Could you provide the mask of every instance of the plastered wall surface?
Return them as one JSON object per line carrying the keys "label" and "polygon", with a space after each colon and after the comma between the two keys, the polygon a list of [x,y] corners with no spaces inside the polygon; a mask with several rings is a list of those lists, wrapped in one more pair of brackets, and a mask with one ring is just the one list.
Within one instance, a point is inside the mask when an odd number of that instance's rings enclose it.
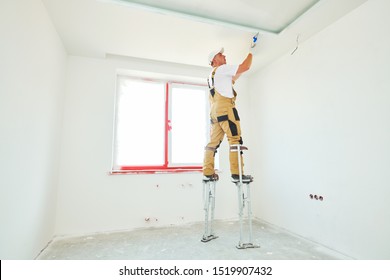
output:
{"label": "plastered wall surface", "polygon": [[[364,4],[300,46],[293,55],[287,54],[265,69],[251,77],[251,111],[253,115],[252,138],[257,140],[255,157],[257,178],[255,215],[274,224],[358,259],[390,259],[390,207],[387,200],[390,194],[390,93],[390,82],[388,78],[390,71],[390,40],[384,35],[389,33],[390,21],[386,13],[390,6],[389,1],[373,0]],[[310,194],[324,197],[322,201],[310,198]]]}
{"label": "plastered wall surface", "polygon": [[0,228],[0,259],[33,259],[53,237],[56,214],[59,156],[61,135],[66,63],[67,56],[64,48],[40,0],[24,1],[12,1],[6,0],[0,2],[0,128]]}

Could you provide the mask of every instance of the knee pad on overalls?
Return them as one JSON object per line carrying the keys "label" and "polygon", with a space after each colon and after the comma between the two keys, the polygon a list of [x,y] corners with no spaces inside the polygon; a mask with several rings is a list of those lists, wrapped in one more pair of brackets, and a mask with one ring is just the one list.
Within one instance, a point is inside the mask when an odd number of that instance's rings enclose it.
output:
{"label": "knee pad on overalls", "polygon": [[219,148],[222,141],[220,141],[218,145],[215,147],[206,146],[205,149],[205,151],[212,151],[214,152],[213,156],[214,154],[214,158],[216,153],[217,153],[218,149]]}

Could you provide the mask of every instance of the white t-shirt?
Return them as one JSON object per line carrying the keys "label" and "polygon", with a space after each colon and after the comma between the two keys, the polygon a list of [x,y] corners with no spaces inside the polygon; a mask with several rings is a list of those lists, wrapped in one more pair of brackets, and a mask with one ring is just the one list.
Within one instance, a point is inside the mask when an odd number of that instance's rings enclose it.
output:
{"label": "white t-shirt", "polygon": [[[219,66],[216,71],[214,78],[214,86],[217,92],[221,94],[221,95],[229,98],[233,98],[234,96],[232,88],[232,80],[233,76],[235,76],[239,66],[237,65],[228,65],[224,64],[224,65]],[[209,82],[211,87],[213,86],[211,77],[213,73],[211,73],[209,77]]]}

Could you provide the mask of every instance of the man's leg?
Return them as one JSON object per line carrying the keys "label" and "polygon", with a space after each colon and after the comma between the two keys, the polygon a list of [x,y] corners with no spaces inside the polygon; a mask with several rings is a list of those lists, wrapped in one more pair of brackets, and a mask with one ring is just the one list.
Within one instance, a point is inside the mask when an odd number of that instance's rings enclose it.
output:
{"label": "man's leg", "polygon": [[[234,107],[233,109],[228,112],[228,120],[224,121],[220,123],[222,129],[227,136],[228,141],[230,146],[234,144],[242,144],[241,132],[240,121],[237,112]],[[232,175],[235,174],[239,174],[238,158],[237,153],[238,152],[231,151],[229,152],[230,170]],[[243,160],[241,155],[240,154],[241,158],[242,169],[243,171]]]}
{"label": "man's leg", "polygon": [[[238,156],[237,151],[229,151],[230,170],[232,175],[235,174],[239,174],[239,167]],[[227,137],[229,144],[229,146],[236,144],[242,144],[242,140],[240,135],[235,136],[229,135],[227,132]],[[244,163],[242,155],[243,154],[240,154],[241,160],[241,171],[243,175],[244,173],[243,171]]]}
{"label": "man's leg", "polygon": [[221,127],[219,123],[213,123],[211,126],[210,141],[205,148],[204,158],[203,169],[203,173],[205,176],[209,176],[214,174],[215,173],[214,166],[214,162],[215,154],[219,146],[222,141],[224,136],[224,132]]}

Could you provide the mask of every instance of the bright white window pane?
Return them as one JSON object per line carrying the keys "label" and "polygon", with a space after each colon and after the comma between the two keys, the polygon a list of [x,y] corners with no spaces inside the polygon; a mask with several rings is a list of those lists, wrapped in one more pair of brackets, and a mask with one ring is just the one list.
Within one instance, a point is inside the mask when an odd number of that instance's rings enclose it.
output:
{"label": "bright white window pane", "polygon": [[117,119],[115,144],[116,151],[115,164],[118,166],[143,166],[164,165],[164,143],[165,121],[165,88],[163,83],[154,83],[120,78],[118,85]]}
{"label": "bright white window pane", "polygon": [[194,164],[199,165],[203,162],[204,148],[206,141],[206,131],[207,127],[206,116],[205,89],[198,87],[173,87],[171,95],[172,100],[171,125],[172,123],[171,138],[171,150],[172,164]]}

